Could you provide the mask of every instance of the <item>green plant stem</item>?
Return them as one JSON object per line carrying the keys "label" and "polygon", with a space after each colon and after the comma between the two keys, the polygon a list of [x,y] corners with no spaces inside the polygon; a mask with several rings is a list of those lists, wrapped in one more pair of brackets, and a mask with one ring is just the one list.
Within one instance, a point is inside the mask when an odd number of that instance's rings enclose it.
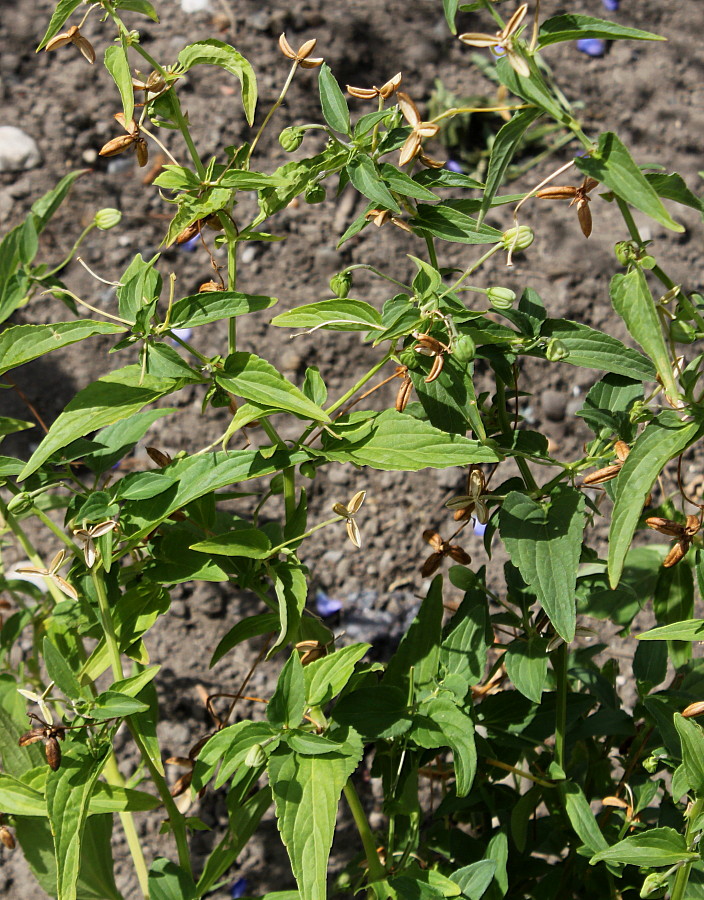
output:
{"label": "green plant stem", "polygon": [[[133,739],[147,767],[168,814],[178,851],[179,864],[184,871],[191,875],[191,865],[187,841],[185,821],[172,798],[165,780],[156,766],[142,740],[139,731],[131,717],[126,717],[125,721]],[[103,629],[111,661],[111,667],[115,680],[122,680],[124,676],[122,661],[103,579],[94,566],[90,573],[96,592]]]}
{"label": "green plant stem", "polygon": [[[637,243],[640,249],[644,249],[645,245],[634,219],[627,202],[616,195],[616,201],[632,240]],[[656,264],[651,270],[653,275],[658,278],[665,287],[669,290],[675,287],[675,282]]]}
{"label": "green plant stem", "polygon": [[478,268],[503,246],[500,244],[495,244],[490,250],[485,253],[477,260],[468,267],[460,276],[455,283],[442,292],[441,297],[442,297],[457,290],[465,279],[475,272]]}
{"label": "green plant stem", "polygon": [[436,269],[438,268],[438,261],[433,239],[432,236],[426,234],[425,237],[426,246],[427,246],[429,260],[431,265]]}
{"label": "green plant stem", "polygon": [[348,779],[343,791],[362,841],[368,868],[369,882],[379,881],[385,878],[386,872],[378,856],[374,839],[366,816],[352,781]]}
{"label": "green plant stem", "polygon": [[[141,841],[137,831],[132,813],[121,811],[119,816],[132,858],[138,881],[144,898],[149,899],[148,871],[142,848]],[[105,765],[104,772],[109,784],[113,784],[121,787],[125,786],[125,778],[119,770],[114,754],[111,752]]]}
{"label": "green plant stem", "polygon": [[[227,290],[236,291],[238,273],[237,264],[237,230],[235,224],[225,211],[218,213],[218,218],[227,238]],[[236,343],[237,321],[235,317],[231,317],[228,321],[228,355],[236,352]]]}
{"label": "green plant stem", "polygon": [[299,542],[315,533],[317,531],[325,527],[338,522],[344,521],[344,517],[336,516],[335,517],[324,521],[318,524],[302,534],[288,540],[273,548],[269,553],[269,558],[275,555],[288,547],[291,542]]}
{"label": "green plant stem", "polygon": [[[3,520],[14,535],[32,564],[40,569],[44,569],[44,562],[38,554],[16,518],[9,512],[5,503],[0,498],[0,520]],[[55,603],[63,602],[66,598],[65,596],[53,582],[49,577],[45,581],[47,587]]]}
{"label": "green plant stem", "polygon": [[285,514],[287,524],[292,521],[296,510],[296,495],[295,466],[289,466],[282,470],[284,493]]}
{"label": "green plant stem", "polygon": [[[507,414],[505,385],[501,379],[497,377],[496,386],[496,405],[498,418],[503,433],[509,438],[512,434],[513,430]],[[514,458],[528,490],[538,492],[539,488],[528,465],[526,460],[519,456],[515,456]]]}
{"label": "green plant stem", "polygon": [[248,163],[266,127],[274,114],[282,103],[291,84],[296,71],[298,67],[298,61],[294,60],[286,80],[279,96],[270,109],[255,136],[249,148],[246,159]]}
{"label": "green plant stem", "polygon": [[54,268],[48,272],[42,274],[41,278],[42,282],[45,279],[54,275],[67,265],[71,260],[85,238],[96,226],[94,221],[87,225],[76,240],[68,253],[62,261]]}
{"label": "green plant stem", "polygon": [[171,331],[168,336],[174,341],[183,347],[191,354],[205,365],[210,365],[212,361],[199,352],[189,344]]}
{"label": "green plant stem", "polygon": [[[688,821],[685,836],[688,850],[692,850],[694,846],[694,839],[698,833],[694,828],[696,821],[699,817],[704,809],[704,796],[698,796],[692,805],[687,815]],[[678,870],[670,900],[685,900],[687,886],[692,865],[692,862],[685,862]]]}
{"label": "green plant stem", "polygon": [[[358,391],[385,365],[388,360],[392,358],[394,351],[393,345],[380,361],[373,366],[358,382],[329,407],[324,410],[328,416],[332,416],[332,414],[349,401],[354,395]],[[298,450],[311,433],[318,427],[318,423],[313,423],[307,427],[295,443],[294,448]]]}
{"label": "green plant stem", "polygon": [[552,661],[557,685],[557,696],[555,738],[555,760],[562,770],[565,771],[565,748],[566,728],[567,692],[568,644],[562,643],[553,653]]}

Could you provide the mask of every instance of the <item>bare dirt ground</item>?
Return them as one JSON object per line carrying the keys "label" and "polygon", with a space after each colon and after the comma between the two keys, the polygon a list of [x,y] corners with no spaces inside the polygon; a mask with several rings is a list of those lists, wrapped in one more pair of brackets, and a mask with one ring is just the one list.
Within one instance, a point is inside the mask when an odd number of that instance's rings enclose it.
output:
{"label": "bare dirt ground", "polygon": [[[103,279],[116,280],[137,251],[147,258],[159,247],[170,211],[155,189],[144,185],[132,156],[101,160],[96,152],[116,131],[112,116],[119,108],[115,86],[99,63],[90,68],[76,52],[35,53],[53,6],[45,0],[13,4],[0,0],[0,93],[3,124],[21,127],[39,143],[42,164],[24,173],[0,174],[0,233],[19,221],[31,203],[70,169],[87,168],[42,241],[46,259],[59,261],[97,209],[109,206],[123,210],[123,224],[108,233],[94,231],[82,249],[83,258]],[[259,81],[260,117],[277,96],[288,69],[276,43],[283,30],[294,46],[313,36],[341,84],[378,85],[402,70],[405,89],[423,108],[438,80],[456,96],[494,96],[496,87],[469,62],[471,51],[448,32],[439,0],[349,0],[344,3],[213,0],[211,11],[187,15],[176,0],[157,3],[163,24],[138,24],[153,56],[170,63],[187,41],[212,37],[230,42],[254,64]],[[658,163],[681,174],[692,190],[700,191],[704,125],[704,56],[694,36],[704,33],[704,5],[697,1],[623,0],[619,12],[605,12],[601,0],[543,1],[543,15],[566,11],[602,16],[664,35],[668,43],[615,42],[601,58],[588,58],[569,43],[550,47],[546,57],[589,134],[615,130],[640,164]],[[343,466],[322,471],[310,497],[310,522],[326,517],[332,503],[365,488],[362,553],[353,551],[342,527],[308,543],[302,555],[312,574],[311,600],[318,588],[343,601],[338,624],[347,641],[368,640],[383,659],[413,615],[424,590],[418,567],[429,551],[421,536],[425,528],[450,528],[444,502],[463,487],[465,472],[455,469],[404,474]],[[424,255],[423,241],[390,228],[370,228],[336,251],[337,238],[364,207],[349,194],[335,200],[331,188],[324,204],[286,209],[273,222],[282,243],[252,245],[244,254],[239,289],[281,298],[274,312],[329,297],[328,278],[349,263],[366,262],[405,279],[413,269],[405,254]],[[256,601],[218,584],[186,584],[177,590],[170,614],[149,635],[151,659],[163,665],[159,683],[165,755],[182,755],[209,725],[195,687],[200,684],[210,692],[236,689],[259,647],[243,647],[209,670],[206,664],[220,636],[240,617],[257,609]],[[595,197],[593,235],[587,242],[564,204],[528,204],[524,221],[537,231],[534,246],[509,270],[498,256],[481,272],[482,284],[537,288],[552,315],[572,318],[625,338],[608,298],[608,282],[618,267],[612,246],[627,237],[616,208]],[[327,332],[291,340],[287,331],[267,327],[271,312],[249,316],[239,329],[240,346],[276,362],[292,380],[300,380],[307,365],[317,365],[335,397],[376,362],[376,353],[356,336]],[[536,392],[524,413],[536,430],[545,430],[563,458],[577,457],[588,434],[574,414],[598,374],[564,365],[532,362],[525,367],[524,389]],[[13,372],[18,385],[45,420],[51,422],[76,391],[113,367],[131,361],[107,356],[111,342],[96,338]],[[196,67],[180,89],[204,158],[250,137],[230,75],[209,67]],[[677,236],[639,218],[667,272],[688,289],[702,289],[701,222],[695,213],[678,206],[674,214],[688,229]],[[225,414],[200,416],[200,388],[189,388],[178,397],[179,415],[156,422],[147,441],[171,453],[203,447],[221,432]],[[246,875],[252,895],[292,885],[272,819],[242,855],[237,876]],[[279,117],[279,126],[319,120],[316,72],[300,72]],[[176,249],[163,253],[160,271],[177,273],[180,295],[191,293],[211,275],[207,255],[199,249],[190,254]],[[8,900],[40,896],[19,855],[0,850],[0,890]],[[223,796],[210,793],[193,809],[214,831],[196,833],[192,848],[204,857],[227,821]],[[102,309],[110,309],[112,292],[73,262],[61,275],[71,289]],[[13,323],[55,321],[71,317],[58,301],[40,297],[13,317]],[[386,283],[360,272],[350,295],[379,306],[390,296]],[[568,146],[537,165],[510,188],[528,190],[572,155]],[[261,147],[256,166],[268,172],[292,158],[280,148],[273,128]],[[193,342],[206,355],[223,351],[224,331],[215,325],[198,331]],[[140,826],[150,853],[169,854],[169,839],[157,836],[159,820],[145,817]],[[2,451],[27,457],[41,436],[37,428],[6,442]],[[0,392],[1,414],[29,419],[27,407],[15,392]],[[442,265],[466,265],[474,249],[451,244],[443,248]],[[344,860],[354,836],[343,822],[333,853],[332,870]],[[469,536],[465,544],[477,564],[501,565],[500,551],[490,562],[479,538]],[[251,691],[267,696],[278,666],[259,668]],[[127,898],[136,895],[129,864],[119,862],[118,884]],[[108,33],[93,17],[86,33],[102,54]],[[392,404],[396,386],[388,385],[368,401],[381,408]],[[463,15],[459,31],[488,29],[486,19]],[[490,224],[510,227],[510,210],[496,210]],[[685,468],[686,481],[703,472],[695,454]],[[309,137],[297,154],[312,155],[316,138]],[[115,858],[128,855],[116,829]],[[150,467],[143,449],[136,454],[136,467]],[[437,158],[448,154],[439,143],[428,150]],[[177,156],[184,151],[169,134],[169,146]]]}

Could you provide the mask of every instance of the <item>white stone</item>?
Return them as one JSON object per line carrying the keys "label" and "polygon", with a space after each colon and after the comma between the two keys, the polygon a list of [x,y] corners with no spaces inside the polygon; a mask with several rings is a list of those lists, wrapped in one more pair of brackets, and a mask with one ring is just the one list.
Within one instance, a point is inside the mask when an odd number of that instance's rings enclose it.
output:
{"label": "white stone", "polygon": [[181,0],[181,6],[184,12],[189,13],[195,13],[207,10],[210,8],[210,0]]}
{"label": "white stone", "polygon": [[12,172],[32,169],[41,163],[41,155],[38,147],[34,139],[19,128],[12,126],[0,126],[0,172]]}

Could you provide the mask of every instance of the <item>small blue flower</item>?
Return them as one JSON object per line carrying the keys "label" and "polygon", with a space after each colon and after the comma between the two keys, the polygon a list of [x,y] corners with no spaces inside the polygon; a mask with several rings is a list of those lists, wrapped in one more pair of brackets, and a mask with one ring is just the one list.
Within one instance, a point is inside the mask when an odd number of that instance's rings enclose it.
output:
{"label": "small blue flower", "polygon": [[473,530],[474,534],[478,536],[483,537],[487,526],[483,524],[477,520],[475,520]]}
{"label": "small blue flower", "polygon": [[316,609],[319,615],[323,618],[331,617],[342,609],[342,603],[340,600],[330,597],[323,590],[318,590],[316,594],[315,601]]}
{"label": "small blue flower", "polygon": [[445,164],[445,168],[450,171],[456,173],[462,173],[463,169],[461,164],[455,160],[449,159]]}
{"label": "small blue flower", "polygon": [[247,878],[241,877],[230,886],[230,895],[233,900],[238,900],[246,895],[247,887]]}
{"label": "small blue flower", "polygon": [[620,0],[602,0],[603,5],[607,11],[617,11],[619,8]]}
{"label": "small blue flower", "polygon": [[577,41],[577,46],[578,50],[592,57],[602,57],[606,51],[606,41],[598,38],[585,38]]}
{"label": "small blue flower", "polygon": [[191,252],[196,249],[200,241],[200,233],[196,233],[193,237],[181,244],[178,244],[178,249],[187,252]]}

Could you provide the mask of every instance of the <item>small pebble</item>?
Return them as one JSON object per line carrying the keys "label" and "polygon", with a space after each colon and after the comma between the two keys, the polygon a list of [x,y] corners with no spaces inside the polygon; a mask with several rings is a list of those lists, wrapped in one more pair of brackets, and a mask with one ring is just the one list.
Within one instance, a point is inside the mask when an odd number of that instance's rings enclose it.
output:
{"label": "small pebble", "polygon": [[181,0],[181,6],[184,12],[189,13],[195,13],[210,9],[210,0]]}
{"label": "small pebble", "polygon": [[29,170],[41,164],[41,155],[36,141],[22,130],[13,126],[0,126],[0,172],[12,172]]}
{"label": "small pebble", "polygon": [[546,418],[551,421],[563,421],[566,411],[566,399],[562,393],[554,390],[544,390],[541,395],[541,404],[543,412]]}

